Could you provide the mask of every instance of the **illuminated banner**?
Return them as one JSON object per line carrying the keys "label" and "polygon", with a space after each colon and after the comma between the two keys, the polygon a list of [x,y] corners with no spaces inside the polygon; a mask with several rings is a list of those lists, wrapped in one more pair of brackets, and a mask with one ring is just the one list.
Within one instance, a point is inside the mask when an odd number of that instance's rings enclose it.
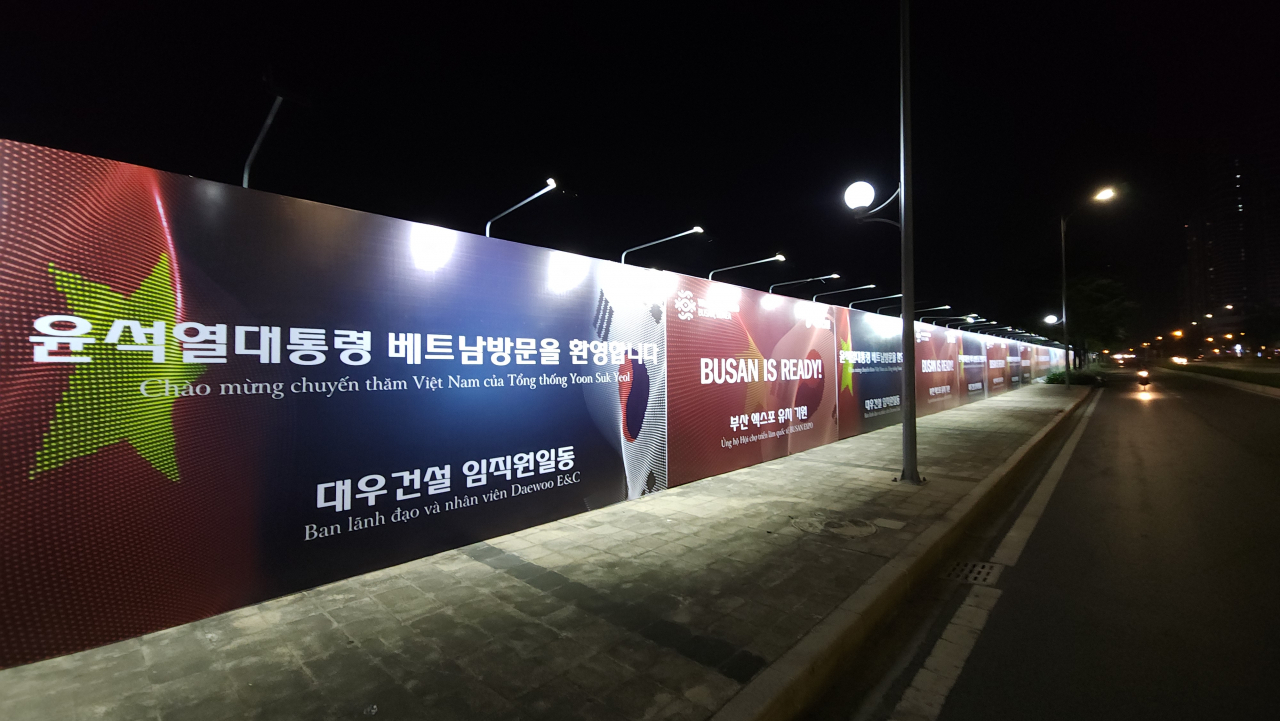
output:
{"label": "illuminated banner", "polygon": [[989,396],[1003,393],[1011,389],[1013,377],[1009,365],[1009,343],[1004,340],[983,335],[983,343],[987,360],[987,375],[986,380]]}
{"label": "illuminated banner", "polygon": [[669,454],[673,486],[809,449],[837,439],[834,314],[832,307],[701,279],[683,277],[667,309],[667,342],[670,349],[668,410],[670,422]]}
{"label": "illuminated banner", "polygon": [[0,408],[3,505],[0,666],[142,633],[635,497],[666,486],[665,309],[675,276],[21,144],[2,141],[0,308],[3,318]]}
{"label": "illuminated banner", "polygon": [[[902,356],[900,320],[293,199],[31,145],[0,140],[0,551],[0,668],[147,633],[807,449],[900,421]],[[1062,367],[1062,353],[920,324],[916,333],[921,415],[983,397],[1020,383]]]}
{"label": "illuminated banner", "polygon": [[1029,344],[1023,343],[1018,343],[1020,366],[1021,382],[1024,384],[1032,382],[1033,378],[1033,359],[1034,355],[1033,351],[1034,347]]}
{"label": "illuminated banner", "polygon": [[918,408],[917,415],[926,415],[958,406],[965,398],[961,384],[963,376],[959,360],[960,350],[960,332],[922,323],[915,323],[915,343],[917,370],[917,383],[916,390]]}
{"label": "illuminated banner", "polygon": [[846,308],[836,308],[839,371],[838,402],[840,438],[846,438],[901,422],[902,355],[900,319]]}
{"label": "illuminated banner", "polygon": [[961,332],[961,347],[958,361],[962,368],[961,389],[966,403],[987,398],[986,376],[987,358],[984,342],[984,336],[968,332]]}

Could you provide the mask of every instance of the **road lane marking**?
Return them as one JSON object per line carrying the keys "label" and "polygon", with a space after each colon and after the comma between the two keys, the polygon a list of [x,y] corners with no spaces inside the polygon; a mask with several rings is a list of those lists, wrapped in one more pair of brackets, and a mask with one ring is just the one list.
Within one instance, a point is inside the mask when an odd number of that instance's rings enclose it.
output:
{"label": "road lane marking", "polygon": [[1002,592],[994,588],[974,585],[956,612],[891,714],[891,719],[937,719],[951,689],[958,679],[983,627]]}
{"label": "road lane marking", "polygon": [[991,558],[991,562],[1007,566],[1015,565],[1042,515],[1076,448],[1092,414],[1104,391],[1099,390],[1084,412],[1083,416],[1036,490],[1008,532]]}
{"label": "road lane marking", "polygon": [[[988,586],[974,585],[948,624],[890,715],[891,721],[908,719],[934,721],[939,717],[950,691],[962,672],[965,664],[1002,591]],[[1002,540],[990,562],[1006,566],[1015,565],[1026,545],[1066,468],[1103,393],[1100,389],[1087,407],[1079,423],[1040,482],[1035,492]]]}

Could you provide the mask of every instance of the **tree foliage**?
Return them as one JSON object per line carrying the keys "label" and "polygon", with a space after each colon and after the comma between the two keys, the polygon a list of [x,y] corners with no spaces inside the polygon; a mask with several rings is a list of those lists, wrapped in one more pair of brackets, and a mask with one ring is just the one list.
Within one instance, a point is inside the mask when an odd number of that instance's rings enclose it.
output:
{"label": "tree foliage", "polygon": [[1128,337],[1127,329],[1138,306],[1128,295],[1123,284],[1113,279],[1099,276],[1090,276],[1076,279],[1068,284],[1067,300],[1068,326],[1073,346],[1096,352],[1121,343]]}

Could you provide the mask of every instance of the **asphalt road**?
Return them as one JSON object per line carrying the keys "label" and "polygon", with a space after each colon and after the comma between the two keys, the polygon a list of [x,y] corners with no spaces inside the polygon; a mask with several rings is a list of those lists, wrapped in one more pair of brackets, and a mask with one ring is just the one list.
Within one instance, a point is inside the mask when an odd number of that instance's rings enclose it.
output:
{"label": "asphalt road", "polygon": [[[1002,591],[943,706],[940,719],[1187,719],[1275,717],[1280,686],[1280,400],[1252,394],[1183,374],[1157,371],[1148,394],[1141,394],[1132,375],[1113,376],[1017,564],[1004,570],[995,587]],[[968,587],[961,587],[920,644],[919,650],[879,702],[865,707],[857,718],[886,718],[920,666]]]}

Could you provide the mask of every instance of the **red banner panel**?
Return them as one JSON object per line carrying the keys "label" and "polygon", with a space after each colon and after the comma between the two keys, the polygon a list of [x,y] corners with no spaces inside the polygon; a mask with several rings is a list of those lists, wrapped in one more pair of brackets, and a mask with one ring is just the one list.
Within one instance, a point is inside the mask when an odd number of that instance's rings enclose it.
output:
{"label": "red banner panel", "polygon": [[806,450],[837,439],[834,314],[832,307],[701,279],[682,277],[667,312],[669,485],[673,486]]}
{"label": "red banner panel", "polygon": [[987,360],[987,386],[989,395],[996,395],[1008,391],[1012,386],[1012,378],[1008,360],[1009,350],[1009,342],[991,337],[985,337],[984,343]]}
{"label": "red banner panel", "polygon": [[960,348],[960,332],[922,323],[915,323],[915,340],[917,381],[916,388],[918,416],[923,416],[958,406],[964,397],[962,368],[959,362]]}

